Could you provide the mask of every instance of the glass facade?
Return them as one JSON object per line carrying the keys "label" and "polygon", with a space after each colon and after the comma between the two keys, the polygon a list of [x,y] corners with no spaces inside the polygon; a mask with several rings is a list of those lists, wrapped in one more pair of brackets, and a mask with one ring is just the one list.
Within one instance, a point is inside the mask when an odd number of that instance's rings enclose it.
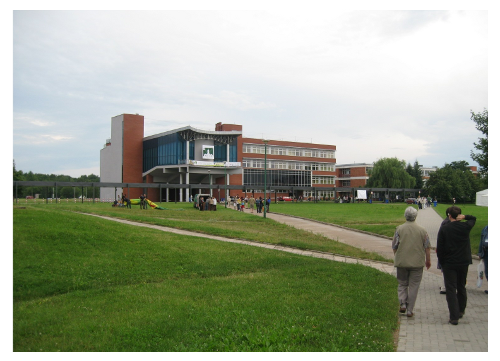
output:
{"label": "glass facade", "polygon": [[[311,187],[311,171],[270,170],[268,169],[266,182],[268,186],[300,186]],[[244,169],[243,184],[247,186],[260,186],[264,185],[264,169]]]}
{"label": "glass facade", "polygon": [[[174,133],[160,137],[147,140],[143,142],[143,173],[157,166],[184,164],[186,163],[186,141],[178,133]],[[223,162],[227,160],[227,146],[214,140],[214,162]],[[235,139],[229,146],[229,162],[237,162],[237,140]],[[189,142],[189,160],[195,160],[195,141]]]}
{"label": "glass facade", "polygon": [[186,141],[176,133],[152,139],[143,142],[143,173],[159,165],[175,165],[186,161]]}

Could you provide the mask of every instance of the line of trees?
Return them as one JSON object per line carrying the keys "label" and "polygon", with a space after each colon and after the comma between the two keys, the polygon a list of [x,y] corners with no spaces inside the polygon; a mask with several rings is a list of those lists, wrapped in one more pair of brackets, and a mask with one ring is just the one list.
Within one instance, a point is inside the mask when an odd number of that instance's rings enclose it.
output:
{"label": "line of trees", "polygon": [[383,158],[374,163],[373,169],[369,174],[370,177],[367,182],[366,186],[376,188],[409,188],[422,189],[423,195],[432,197],[442,202],[449,202],[454,198],[460,201],[469,202],[475,200],[476,192],[487,188],[487,181],[483,177],[474,175],[466,161],[458,161],[447,164],[433,172],[429,174],[429,179],[424,183],[422,176],[422,172],[417,161],[412,167],[409,163],[405,169],[405,161],[394,158]]}
{"label": "line of trees", "polygon": [[[83,175],[77,178],[66,175],[45,174],[29,172],[25,173],[21,170],[16,170],[15,164],[14,162],[13,173],[13,181],[43,181],[66,182],[100,182],[100,177],[93,174],[87,175]],[[41,198],[50,198],[55,196],[55,189],[44,187],[32,187],[20,186],[17,190],[17,194],[19,198],[24,198],[28,196],[34,196],[38,193]],[[57,192],[57,196],[60,198],[79,198],[82,194],[82,187],[58,187]],[[100,195],[100,188],[95,188],[93,193],[92,189],[88,187],[83,187],[83,196],[91,198],[94,194],[97,199]]]}
{"label": "line of trees", "polygon": [[429,179],[424,183],[421,169],[417,161],[412,165],[396,158],[383,158],[374,163],[373,169],[369,173],[369,177],[366,186],[375,188],[409,188],[422,189],[425,196],[430,196],[442,202],[450,202],[454,198],[462,202],[469,202],[474,201],[478,191],[488,188],[488,110],[484,109],[483,113],[475,113],[471,111],[471,118],[476,124],[476,129],[482,132],[485,137],[480,138],[474,146],[478,152],[471,151],[471,156],[479,165],[479,176],[474,175],[466,161],[455,161],[445,165],[429,175]]}
{"label": "line of trees", "polygon": [[[478,152],[471,151],[471,156],[480,166],[478,178],[473,174],[467,161],[455,161],[445,165],[429,175],[429,179],[424,183],[422,176],[422,171],[417,161],[412,165],[396,158],[383,158],[374,163],[374,168],[370,171],[366,187],[375,188],[394,188],[423,189],[425,196],[435,197],[442,202],[448,202],[455,198],[460,201],[474,201],[476,192],[488,188],[488,109],[480,113],[471,112],[471,120],[476,123],[476,128],[484,135],[474,146]],[[14,181],[48,181],[71,182],[99,182],[99,177],[93,174],[89,175],[83,175],[78,178],[73,178],[66,175],[43,174],[30,172],[16,171],[14,161],[13,174]],[[33,196],[38,193],[43,198],[52,197],[52,192],[45,187],[18,187],[17,193],[19,197]],[[57,190],[58,197],[63,198],[81,197],[83,188],[73,187],[62,187]],[[94,189],[95,196],[99,198],[99,189]],[[92,198],[92,193],[87,195]],[[84,188],[83,192],[88,191]]]}

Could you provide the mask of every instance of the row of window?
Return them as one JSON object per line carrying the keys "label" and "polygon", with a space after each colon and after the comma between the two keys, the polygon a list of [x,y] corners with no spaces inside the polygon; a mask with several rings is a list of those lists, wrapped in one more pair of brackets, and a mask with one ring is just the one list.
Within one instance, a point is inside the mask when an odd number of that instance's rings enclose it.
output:
{"label": "row of window", "polygon": [[[327,191],[320,190],[316,191],[316,193],[313,191],[303,191],[303,198],[306,199],[310,197],[314,197],[316,196],[319,198],[327,197],[331,198],[335,198],[335,191]],[[267,195],[272,198],[273,198],[275,193],[278,194],[284,194],[289,193],[290,197],[294,195],[290,193],[290,189],[284,189],[282,190],[267,190]],[[247,193],[264,193],[264,189],[247,189]]]}
{"label": "row of window", "polygon": [[298,186],[311,187],[311,171],[272,170],[268,170],[266,174],[264,170],[254,169],[244,169],[243,184],[247,186],[252,186],[256,185],[260,186],[265,184],[272,187],[281,186]]}
{"label": "row of window", "polygon": [[335,184],[335,177],[333,176],[312,176],[312,184],[326,184],[334,186]]}
{"label": "row of window", "polygon": [[[267,145],[267,154],[276,155],[282,155],[302,157],[323,158],[328,158],[332,159],[335,158],[335,150],[323,150],[304,148],[300,148],[277,146],[273,146]],[[243,153],[265,154],[265,145],[243,144]]]}
{"label": "row of window", "polygon": [[[331,163],[323,163],[301,162],[295,162],[279,160],[267,160],[267,168],[272,169],[279,169],[302,170],[308,170],[326,171],[335,172],[335,165]],[[264,168],[265,161],[262,159],[243,159],[242,163],[244,168]]]}
{"label": "row of window", "polygon": [[315,192],[313,191],[304,191],[303,193],[303,197],[307,199],[307,198],[316,196],[320,198],[325,197],[335,198],[335,191],[325,191],[319,190]]}

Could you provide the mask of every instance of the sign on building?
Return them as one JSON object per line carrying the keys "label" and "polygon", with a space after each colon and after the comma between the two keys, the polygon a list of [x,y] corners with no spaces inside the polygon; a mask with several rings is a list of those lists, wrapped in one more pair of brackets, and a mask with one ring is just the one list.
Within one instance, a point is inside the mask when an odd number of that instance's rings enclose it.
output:
{"label": "sign on building", "polygon": [[209,146],[203,145],[202,150],[202,159],[209,159],[213,160],[214,158],[214,146]]}

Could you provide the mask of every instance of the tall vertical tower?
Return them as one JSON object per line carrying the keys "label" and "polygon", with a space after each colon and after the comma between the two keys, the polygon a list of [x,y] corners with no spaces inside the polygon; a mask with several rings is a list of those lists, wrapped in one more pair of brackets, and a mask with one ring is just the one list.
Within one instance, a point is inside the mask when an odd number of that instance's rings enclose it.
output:
{"label": "tall vertical tower", "polygon": [[[101,182],[138,183],[143,183],[142,173],[143,153],[144,123],[144,116],[136,114],[123,114],[111,118],[111,139],[106,140],[106,146],[101,150],[100,157],[100,178]],[[115,199],[115,188],[101,188],[101,198],[109,200]],[[141,193],[141,189],[131,189],[128,198],[138,198]],[[117,188],[116,192],[116,196],[120,196],[125,191],[121,188]]]}

